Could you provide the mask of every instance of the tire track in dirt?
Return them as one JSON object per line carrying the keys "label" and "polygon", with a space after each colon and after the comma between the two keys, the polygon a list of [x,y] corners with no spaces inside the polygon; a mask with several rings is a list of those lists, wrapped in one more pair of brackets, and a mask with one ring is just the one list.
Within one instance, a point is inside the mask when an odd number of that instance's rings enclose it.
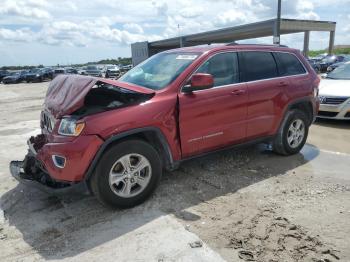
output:
{"label": "tire track in dirt", "polygon": [[319,262],[324,261],[335,261],[339,260],[339,252],[326,246],[317,236],[313,236],[300,226],[292,223],[285,217],[276,216],[275,210],[269,208],[265,208],[252,218],[248,218],[237,222],[227,236],[230,240],[228,247],[236,249],[241,259],[247,261],[271,262],[284,261],[315,261]]}

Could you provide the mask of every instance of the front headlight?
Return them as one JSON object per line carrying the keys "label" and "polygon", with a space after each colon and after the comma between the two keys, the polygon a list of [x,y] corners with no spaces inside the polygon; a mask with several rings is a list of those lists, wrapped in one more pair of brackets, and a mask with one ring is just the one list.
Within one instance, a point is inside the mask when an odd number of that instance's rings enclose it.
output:
{"label": "front headlight", "polygon": [[58,128],[58,132],[60,135],[69,136],[79,136],[85,126],[85,123],[83,122],[79,122],[78,124],[76,119],[67,118],[63,118],[60,123],[59,130]]}
{"label": "front headlight", "polygon": [[36,73],[36,77],[39,77],[41,75],[37,74]]}

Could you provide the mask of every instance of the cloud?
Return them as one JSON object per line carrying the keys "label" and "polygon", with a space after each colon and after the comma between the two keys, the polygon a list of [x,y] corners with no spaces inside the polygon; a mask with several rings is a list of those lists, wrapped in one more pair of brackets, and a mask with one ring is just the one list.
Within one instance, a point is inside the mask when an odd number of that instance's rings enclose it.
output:
{"label": "cloud", "polygon": [[244,12],[236,10],[230,9],[232,10],[229,10],[217,15],[213,22],[216,27],[226,27],[234,25],[241,24],[248,22],[250,20]]}
{"label": "cloud", "polygon": [[179,13],[182,17],[187,18],[194,18],[198,17],[202,15],[204,11],[202,7],[198,6],[188,6],[190,7],[185,7],[180,10]]}
{"label": "cloud", "polygon": [[15,16],[22,16],[31,18],[42,19],[47,19],[51,17],[51,16],[48,11],[42,8],[46,6],[46,1],[12,1],[8,0],[6,1],[0,5],[0,14],[2,15]]}
{"label": "cloud", "polygon": [[157,15],[162,16],[166,16],[168,11],[168,4],[164,2],[162,3],[160,3],[152,2],[153,6],[155,6],[157,11]]}
{"label": "cloud", "polygon": [[9,40],[19,42],[30,42],[32,39],[32,33],[29,28],[24,28],[15,30],[11,30],[3,28],[0,28],[0,39],[5,40]]}
{"label": "cloud", "polygon": [[[9,43],[16,42],[25,49],[29,49],[33,46],[44,46],[51,50],[61,50],[65,52],[70,49],[62,47],[85,47],[86,53],[100,54],[104,46],[110,46],[114,50],[130,50],[129,43],[141,41],[150,41],[211,30],[269,19],[276,17],[276,0],[178,0],[174,1],[166,0],[138,0],[132,1],[110,0],[72,0],[53,1],[45,0],[4,0],[0,5],[0,47],[17,52]],[[318,20],[337,20],[337,26],[336,43],[345,43],[350,42],[350,28],[349,24],[350,16],[345,7],[349,6],[350,0],[335,0],[330,6],[329,1],[309,0],[282,0],[282,17]],[[311,42],[314,41],[315,48],[323,48],[328,40],[317,43],[318,35],[312,33]],[[295,46],[298,38],[286,36],[282,38],[284,43],[291,46]],[[271,42],[271,39],[257,39],[249,41],[264,41]],[[66,53],[68,57],[75,57],[75,53]],[[32,54],[36,57],[40,57],[40,54]],[[57,52],[56,56],[60,57],[61,53]],[[324,33],[327,39],[328,34]],[[114,51],[110,55],[115,55]]]}
{"label": "cloud", "polygon": [[109,19],[105,17],[101,17],[93,21],[87,20],[78,24],[70,21],[54,21],[50,23],[46,23],[40,30],[36,32],[27,28],[15,30],[0,28],[0,39],[11,41],[21,41],[42,43],[42,44],[58,46],[67,46],[84,47],[99,41],[104,43],[109,42],[113,43],[116,45],[127,45],[136,42],[150,40],[156,40],[162,38],[158,35],[152,34],[144,35],[142,27],[140,25],[133,23],[124,24],[123,29],[113,28]]}
{"label": "cloud", "polygon": [[126,23],[128,24],[124,24],[123,27],[125,30],[130,32],[131,33],[142,34],[144,33],[143,28],[139,25],[135,23]]}

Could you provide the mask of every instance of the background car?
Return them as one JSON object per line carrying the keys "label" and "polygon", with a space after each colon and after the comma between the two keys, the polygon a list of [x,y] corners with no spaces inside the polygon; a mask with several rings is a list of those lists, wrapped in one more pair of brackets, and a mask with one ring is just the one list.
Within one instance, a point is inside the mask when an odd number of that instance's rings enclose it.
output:
{"label": "background car", "polygon": [[320,106],[319,110],[318,117],[322,118],[341,119],[345,119],[350,120],[350,62],[348,62],[338,67],[324,77],[321,82],[319,88],[319,94]]}
{"label": "background car", "polygon": [[125,72],[133,68],[134,67],[130,64],[131,65],[126,65],[121,67],[121,71],[124,71]]}
{"label": "background car", "polygon": [[26,71],[16,71],[18,72],[13,72],[9,74],[11,75],[5,76],[2,80],[2,82],[5,84],[9,84],[18,83],[22,82],[26,80]]}
{"label": "background car", "polygon": [[55,68],[53,71],[53,76],[54,78],[58,75],[61,74],[65,74],[66,72],[65,68]]}
{"label": "background car", "polygon": [[350,61],[350,55],[342,55],[344,56],[344,60],[342,62],[338,62],[330,65],[330,66],[327,67],[327,72],[331,72],[332,71],[336,68]]}
{"label": "background car", "polygon": [[344,56],[336,55],[328,55],[320,61],[319,66],[320,64],[320,72],[326,72],[328,67],[334,63],[343,62],[345,58]]}
{"label": "background car", "polygon": [[70,67],[65,67],[67,68],[63,68],[65,69],[65,73],[68,74],[78,74],[78,70],[76,68]]}
{"label": "background car", "polygon": [[79,67],[81,68],[77,68],[77,70],[78,74],[82,75],[86,75],[86,67]]}
{"label": "background car", "polygon": [[91,65],[89,66],[87,66],[85,70],[85,74],[88,75],[98,77],[102,77],[102,70],[100,70],[97,66]]}
{"label": "background car", "polygon": [[0,82],[1,82],[3,78],[11,74],[10,73],[10,72],[6,70],[0,70]]}
{"label": "background car", "polygon": [[44,68],[41,70],[43,75],[44,79],[53,79],[53,69],[51,68]]}
{"label": "background car", "polygon": [[31,69],[26,75],[26,81],[27,83],[32,82],[41,82],[45,80],[46,79],[50,79],[50,81],[53,77],[53,73],[52,70],[45,68],[33,68],[35,69]]}
{"label": "background car", "polygon": [[106,70],[105,75],[106,78],[118,78],[120,75],[121,74],[120,69],[119,67],[115,65],[110,65],[112,66],[106,66]]}

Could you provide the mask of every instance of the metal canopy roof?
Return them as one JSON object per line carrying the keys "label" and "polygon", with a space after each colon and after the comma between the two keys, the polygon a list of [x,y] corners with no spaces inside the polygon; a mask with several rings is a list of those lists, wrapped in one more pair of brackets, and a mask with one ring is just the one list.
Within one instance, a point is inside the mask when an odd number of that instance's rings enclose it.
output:
{"label": "metal canopy roof", "polygon": [[[202,44],[217,43],[225,43],[239,40],[263,37],[269,36],[273,36],[277,19],[272,19],[264,21],[232,27],[200,33],[166,39],[152,42],[149,42],[149,46],[155,48],[166,48],[166,49],[178,47],[181,41],[185,41],[185,46],[190,46]],[[301,20],[289,19],[281,19],[280,30],[280,34],[286,34],[310,31],[335,31],[336,23],[328,21]]]}

